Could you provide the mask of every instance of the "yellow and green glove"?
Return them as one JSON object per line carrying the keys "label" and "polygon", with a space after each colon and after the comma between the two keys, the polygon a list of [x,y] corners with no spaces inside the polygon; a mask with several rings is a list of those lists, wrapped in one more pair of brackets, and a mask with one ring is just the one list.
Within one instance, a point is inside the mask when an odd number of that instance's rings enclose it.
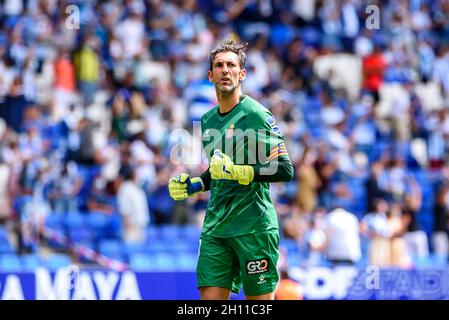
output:
{"label": "yellow and green glove", "polygon": [[183,173],[179,175],[171,178],[169,182],[169,191],[170,195],[174,200],[178,201],[183,200],[195,194],[204,190],[204,186],[201,177],[196,177],[190,178],[187,173]]}
{"label": "yellow and green glove", "polygon": [[254,176],[254,170],[252,166],[248,165],[235,165],[229,157],[218,149],[215,149],[214,154],[211,159],[209,171],[212,179],[218,179],[235,180],[239,182],[239,184],[248,185],[253,180]]}

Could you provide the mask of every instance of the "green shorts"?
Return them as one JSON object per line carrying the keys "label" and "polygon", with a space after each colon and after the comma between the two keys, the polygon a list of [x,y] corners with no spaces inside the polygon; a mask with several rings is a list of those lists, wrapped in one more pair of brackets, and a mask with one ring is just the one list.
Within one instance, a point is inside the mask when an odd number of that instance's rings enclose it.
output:
{"label": "green shorts", "polygon": [[203,236],[200,242],[200,249],[197,267],[197,283],[199,288],[209,286],[227,288],[238,294],[242,284],[246,296],[254,296],[274,292],[279,279],[276,267],[279,255],[279,236],[278,229],[272,229],[258,233],[229,238],[219,238],[211,236]]}

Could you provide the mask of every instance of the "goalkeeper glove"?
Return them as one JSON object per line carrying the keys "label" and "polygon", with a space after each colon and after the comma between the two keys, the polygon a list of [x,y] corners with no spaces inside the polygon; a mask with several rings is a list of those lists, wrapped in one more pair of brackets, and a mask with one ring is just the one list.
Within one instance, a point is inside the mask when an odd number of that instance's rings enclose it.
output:
{"label": "goalkeeper glove", "polygon": [[204,186],[201,177],[196,177],[190,178],[187,173],[183,173],[179,175],[171,178],[169,182],[169,192],[171,197],[176,201],[183,200],[196,193],[200,192],[204,190]]}
{"label": "goalkeeper glove", "polygon": [[212,179],[216,179],[237,180],[240,184],[244,185],[248,185],[253,180],[254,176],[254,169],[249,165],[235,165],[229,157],[218,149],[216,149],[211,159],[209,172],[210,171]]}

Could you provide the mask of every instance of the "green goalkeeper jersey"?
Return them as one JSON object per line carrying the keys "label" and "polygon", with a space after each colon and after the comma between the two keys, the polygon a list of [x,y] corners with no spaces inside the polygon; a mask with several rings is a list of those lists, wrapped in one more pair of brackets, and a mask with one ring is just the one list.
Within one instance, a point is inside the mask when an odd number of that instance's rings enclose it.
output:
{"label": "green goalkeeper jersey", "polygon": [[[228,155],[236,165],[265,165],[277,157],[281,156],[288,157],[282,135],[272,114],[269,110],[253,99],[247,96],[243,96],[239,103],[228,113],[220,114],[217,105],[201,117],[201,126],[203,146],[209,161],[213,154],[214,149],[218,148]],[[216,237],[232,237],[260,232],[278,227],[277,215],[269,194],[269,182],[253,182],[248,185],[240,185],[237,181],[229,180],[212,180],[210,185],[211,197],[206,212],[202,235],[212,235]],[[274,174],[277,168],[273,167],[268,170],[267,174]]]}

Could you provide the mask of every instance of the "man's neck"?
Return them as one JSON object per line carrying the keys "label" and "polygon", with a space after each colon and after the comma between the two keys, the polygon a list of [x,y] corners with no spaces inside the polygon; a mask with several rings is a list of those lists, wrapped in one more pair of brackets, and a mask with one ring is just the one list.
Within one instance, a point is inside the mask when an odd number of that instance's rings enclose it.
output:
{"label": "man's neck", "polygon": [[224,94],[217,91],[218,106],[219,108],[220,113],[226,113],[232,110],[239,102],[242,94],[241,90],[236,90],[229,94]]}

